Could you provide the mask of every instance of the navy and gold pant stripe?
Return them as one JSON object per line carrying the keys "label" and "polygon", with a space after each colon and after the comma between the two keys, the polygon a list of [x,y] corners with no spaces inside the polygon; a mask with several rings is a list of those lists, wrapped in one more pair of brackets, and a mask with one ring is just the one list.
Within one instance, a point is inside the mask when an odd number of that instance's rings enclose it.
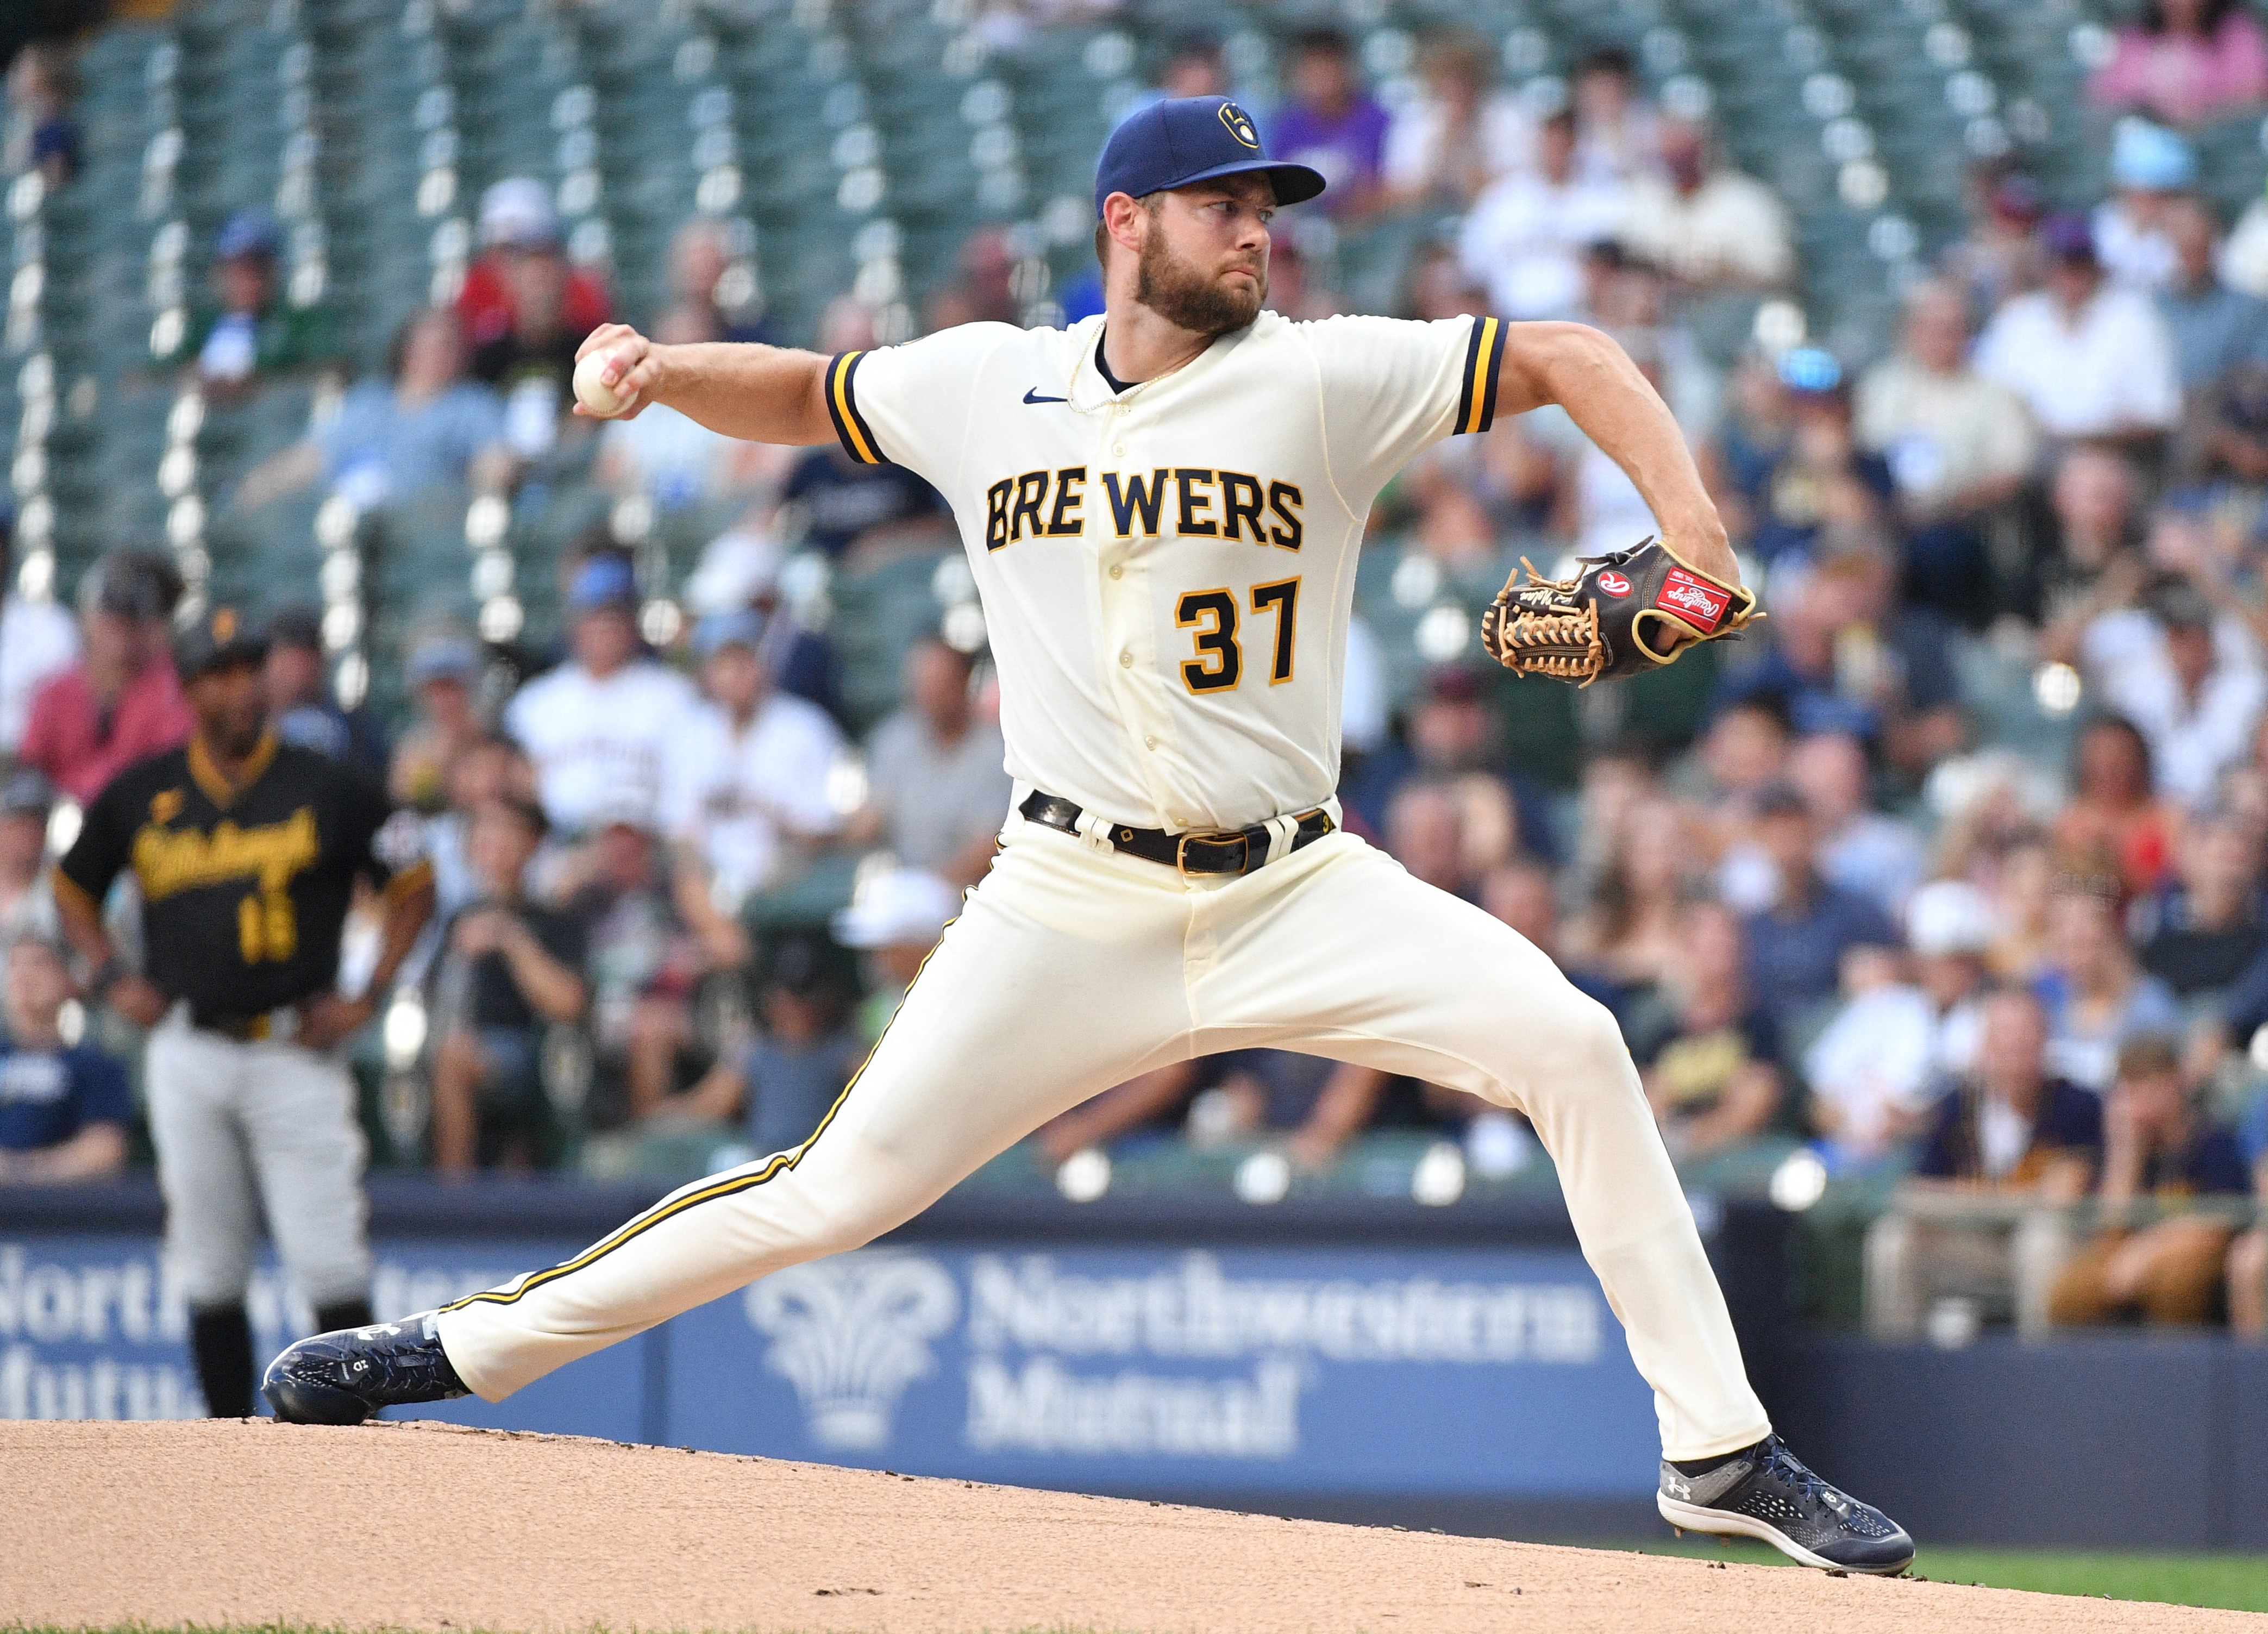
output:
{"label": "navy and gold pant stripe", "polygon": [[[887,1023],[874,1045],[807,1139],[789,1152],[774,1154],[755,1171],[720,1178],[671,1196],[570,1260],[524,1277],[512,1287],[480,1292],[438,1307],[444,1313],[478,1304],[512,1305],[539,1287],[590,1266],[649,1230],[699,1204],[737,1195],[765,1184],[782,1173],[794,1169],[827,1131],[872,1064],[890,1028]],[[908,987],[908,998],[936,950],[933,946]],[[897,1013],[902,1013],[906,1000],[902,998]]]}
{"label": "navy and gold pant stripe", "polygon": [[837,354],[827,366],[825,384],[828,408],[836,431],[843,449],[855,460],[865,464],[878,465],[888,462],[880,451],[879,445],[857,405],[853,379],[858,363],[866,353],[858,350]]}
{"label": "navy and gold pant stripe", "polygon": [[1491,428],[1497,404],[1499,372],[1506,341],[1506,325],[1493,315],[1475,318],[1463,370],[1459,405],[1454,434],[1483,433]]}

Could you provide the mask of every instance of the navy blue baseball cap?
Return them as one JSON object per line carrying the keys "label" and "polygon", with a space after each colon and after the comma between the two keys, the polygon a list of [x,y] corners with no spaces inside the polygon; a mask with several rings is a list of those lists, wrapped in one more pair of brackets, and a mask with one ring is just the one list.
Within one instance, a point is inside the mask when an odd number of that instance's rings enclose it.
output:
{"label": "navy blue baseball cap", "polygon": [[1099,162],[1094,199],[1099,217],[1109,195],[1123,192],[1138,200],[1156,192],[1240,174],[1263,173],[1270,175],[1278,205],[1296,204],[1321,195],[1326,186],[1322,174],[1306,166],[1271,159],[1266,154],[1256,123],[1234,102],[1216,96],[1160,100],[1132,114],[1111,134]]}

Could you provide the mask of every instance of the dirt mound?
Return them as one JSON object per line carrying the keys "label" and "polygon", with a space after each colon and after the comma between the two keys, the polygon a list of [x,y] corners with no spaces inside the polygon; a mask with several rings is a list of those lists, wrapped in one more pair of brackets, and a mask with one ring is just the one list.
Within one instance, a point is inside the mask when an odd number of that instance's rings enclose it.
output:
{"label": "dirt mound", "polygon": [[0,1462],[11,1511],[0,1548],[0,1617],[43,1625],[291,1623],[345,1627],[950,1631],[1078,1629],[1143,1634],[1333,1634],[1341,1630],[1721,1630],[1753,1626],[1873,1630],[2199,1630],[2258,1626],[2237,1615],[1411,1534],[602,1442],[413,1424],[324,1430],[256,1421],[191,1424],[0,1424]]}

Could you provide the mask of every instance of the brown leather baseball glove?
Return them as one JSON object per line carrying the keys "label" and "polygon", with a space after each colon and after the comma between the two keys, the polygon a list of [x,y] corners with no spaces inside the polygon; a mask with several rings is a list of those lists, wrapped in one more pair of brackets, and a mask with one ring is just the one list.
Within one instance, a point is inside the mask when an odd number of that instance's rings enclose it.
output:
{"label": "brown leather baseball glove", "polygon": [[1527,560],[1482,615],[1482,640],[1486,650],[1508,669],[1587,685],[1601,678],[1624,678],[1668,665],[1693,643],[1735,636],[1751,621],[1764,616],[1750,589],[1721,582],[1683,562],[1658,539],[1649,538],[1630,549],[1582,560],[1578,576],[1563,581],[1543,578]]}

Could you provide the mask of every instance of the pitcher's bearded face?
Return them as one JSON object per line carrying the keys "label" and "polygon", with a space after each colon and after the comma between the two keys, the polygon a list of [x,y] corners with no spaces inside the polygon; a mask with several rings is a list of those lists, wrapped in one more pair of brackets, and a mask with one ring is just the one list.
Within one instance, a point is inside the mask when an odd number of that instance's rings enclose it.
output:
{"label": "pitcher's bearded face", "polygon": [[1240,177],[1145,199],[1146,217],[1138,264],[1136,300],[1181,328],[1209,336],[1248,326],[1259,313],[1268,293],[1269,218],[1273,213],[1273,190],[1263,177]]}
{"label": "pitcher's bearded face", "polygon": [[1219,335],[1247,326],[1256,319],[1265,299],[1268,287],[1265,249],[1256,257],[1236,254],[1226,266],[1203,263],[1176,253],[1165,232],[1155,229],[1145,237],[1139,260],[1135,299],[1181,328],[1203,335]]}

